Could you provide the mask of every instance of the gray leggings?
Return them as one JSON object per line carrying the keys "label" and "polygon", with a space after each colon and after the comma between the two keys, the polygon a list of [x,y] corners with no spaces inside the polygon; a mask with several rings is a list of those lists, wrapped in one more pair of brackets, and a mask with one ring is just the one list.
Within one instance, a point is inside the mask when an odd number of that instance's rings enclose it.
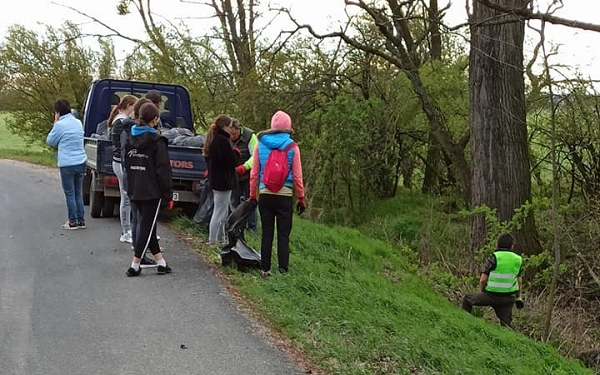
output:
{"label": "gray leggings", "polygon": [[214,208],[209,227],[209,243],[216,244],[226,242],[225,227],[228,214],[231,194],[231,190],[223,191],[213,190]]}
{"label": "gray leggings", "polygon": [[122,169],[123,168],[122,164],[113,160],[112,164],[113,170],[118,180],[120,193],[120,219],[122,231],[122,234],[124,234],[131,231],[131,211],[130,200],[127,192],[124,187],[124,180],[125,176]]}

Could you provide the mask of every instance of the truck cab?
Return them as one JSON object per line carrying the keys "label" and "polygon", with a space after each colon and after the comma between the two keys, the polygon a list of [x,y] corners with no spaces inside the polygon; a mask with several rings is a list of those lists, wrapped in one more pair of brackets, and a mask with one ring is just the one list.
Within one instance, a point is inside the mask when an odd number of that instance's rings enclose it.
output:
{"label": "truck cab", "polygon": [[[182,85],[123,80],[103,79],[92,82],[84,107],[83,122],[85,137],[85,149],[88,158],[83,192],[85,204],[89,204],[91,217],[108,217],[113,216],[115,208],[120,199],[118,181],[112,169],[112,161],[113,143],[109,136],[102,136],[97,134],[98,125],[108,119],[112,107],[118,104],[123,96],[128,94],[143,98],[148,91],[154,89],[161,93],[160,117],[163,124],[167,124],[171,127],[185,128],[196,134],[194,130],[189,91]],[[200,147],[180,146],[169,144],[168,148],[172,172],[173,200],[188,213],[193,213],[199,201],[199,194],[204,185],[204,173],[207,167]]]}

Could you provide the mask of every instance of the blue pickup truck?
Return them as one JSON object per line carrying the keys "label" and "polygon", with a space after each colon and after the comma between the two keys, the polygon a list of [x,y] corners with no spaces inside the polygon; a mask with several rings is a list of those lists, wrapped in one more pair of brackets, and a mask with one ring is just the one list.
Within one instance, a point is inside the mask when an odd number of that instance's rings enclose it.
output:
{"label": "blue pickup truck", "polygon": [[[119,202],[120,197],[117,179],[112,169],[112,159],[113,143],[109,140],[96,135],[98,124],[107,119],[113,106],[119,103],[121,97],[129,93],[141,98],[151,89],[157,89],[162,96],[160,115],[163,124],[186,128],[195,134],[192,115],[189,91],[181,85],[109,79],[95,80],[90,87],[84,108],[83,123],[85,134],[85,148],[88,159],[83,191],[84,203],[90,205],[90,213],[93,218],[113,216],[116,206]],[[176,205],[183,208],[186,213],[193,214],[198,204],[200,194],[205,182],[204,173],[207,167],[200,147],[178,146],[170,144],[168,148],[172,170],[173,192],[173,199]]]}

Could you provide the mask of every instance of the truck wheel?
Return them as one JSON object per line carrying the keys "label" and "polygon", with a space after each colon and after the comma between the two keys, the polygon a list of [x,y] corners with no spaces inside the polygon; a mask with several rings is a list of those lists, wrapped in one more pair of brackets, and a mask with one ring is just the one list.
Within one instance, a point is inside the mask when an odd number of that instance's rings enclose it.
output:
{"label": "truck wheel", "polygon": [[116,199],[112,197],[104,197],[104,203],[102,209],[102,216],[105,217],[112,217],[114,214]]}
{"label": "truck wheel", "polygon": [[96,218],[101,217],[103,205],[104,205],[104,195],[103,191],[94,191],[92,186],[95,186],[95,177],[93,174],[91,184],[92,188],[90,191],[90,213],[91,217]]}
{"label": "truck wheel", "polygon": [[89,205],[90,203],[90,191],[92,179],[92,173],[90,169],[86,167],[86,172],[84,177],[83,180],[83,192],[82,190],[84,205]]}

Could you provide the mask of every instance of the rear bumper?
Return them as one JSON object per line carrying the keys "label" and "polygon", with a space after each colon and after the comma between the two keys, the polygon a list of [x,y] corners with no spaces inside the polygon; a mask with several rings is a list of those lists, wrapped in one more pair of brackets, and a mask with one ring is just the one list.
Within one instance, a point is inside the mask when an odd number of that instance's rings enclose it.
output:
{"label": "rear bumper", "polygon": [[199,203],[199,198],[200,198],[199,194],[194,193],[190,191],[178,190],[174,190],[173,193],[173,201],[176,202],[184,202],[195,203]]}

